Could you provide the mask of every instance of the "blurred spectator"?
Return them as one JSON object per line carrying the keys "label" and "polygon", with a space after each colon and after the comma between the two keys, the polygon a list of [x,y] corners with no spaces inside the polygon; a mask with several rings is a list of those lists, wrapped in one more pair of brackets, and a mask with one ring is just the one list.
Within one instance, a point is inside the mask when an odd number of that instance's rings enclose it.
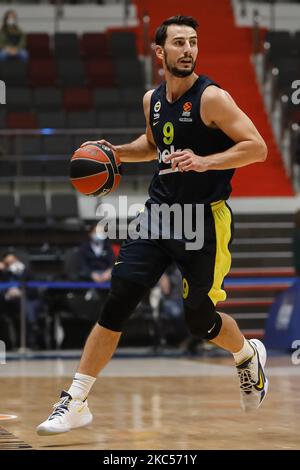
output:
{"label": "blurred spectator", "polygon": [[181,275],[179,271],[175,265],[171,265],[162,276],[160,280],[160,285],[163,297],[162,300],[161,312],[169,316],[176,318],[182,316],[183,312],[182,287],[182,282]]}
{"label": "blurred spectator", "polygon": [[161,289],[162,296],[160,314],[162,322],[165,326],[162,335],[168,343],[174,343],[174,339],[184,353],[195,355],[202,352],[203,340],[196,336],[192,335],[186,325],[184,314],[182,292],[182,275],[174,263],[165,271],[159,282]]}
{"label": "blurred spectator", "polygon": [[[108,286],[104,287],[102,286],[85,289],[81,289],[72,288],[66,293],[61,293],[54,298],[52,291],[49,297],[50,303],[49,309],[58,320],[62,334],[63,339],[61,341],[56,335],[55,342],[56,346],[67,347],[71,348],[78,347],[84,341],[88,331],[92,325],[98,320],[101,307],[107,296],[109,291]],[[114,255],[110,242],[106,237],[104,231],[93,225],[88,233],[88,240],[81,244],[78,251],[73,251],[74,257],[73,262],[71,257],[71,262],[68,270],[68,278],[74,281],[84,280],[101,284],[110,281],[112,268],[114,261]],[[71,270],[72,263],[75,277]]]}
{"label": "blurred spectator", "polygon": [[189,332],[186,326],[184,316],[182,293],[182,278],[180,272],[174,263],[166,271],[162,276],[159,282],[162,296],[160,310],[160,316],[165,326],[163,334],[168,343],[168,330],[171,337],[175,339],[177,343],[189,336]]}
{"label": "blurred spectator", "polygon": [[[15,253],[8,253],[3,256],[3,258],[0,264],[0,278],[2,282],[16,282],[21,283],[21,285],[14,287],[10,287],[6,290],[1,292],[1,301],[3,309],[9,316],[12,321],[13,327],[13,338],[11,338],[11,343],[15,349],[20,343],[20,313],[21,309],[22,282],[29,281],[31,277],[30,271]],[[38,328],[38,320],[42,305],[36,291],[29,290],[27,294],[26,303],[26,326],[27,336],[26,340],[27,344],[30,348],[37,348]]]}
{"label": "blurred spectator", "polygon": [[26,37],[25,33],[21,30],[18,24],[18,20],[16,12],[13,10],[9,10],[4,14],[2,26],[0,32],[0,60],[3,61],[13,58],[19,59],[23,61],[28,61],[28,53],[25,48],[26,44]]}
{"label": "blurred spectator", "polygon": [[114,261],[114,254],[109,240],[105,235],[104,231],[99,228],[97,230],[97,225],[93,225],[89,232],[89,240],[81,245],[79,252],[80,258],[80,277],[100,283],[110,281],[112,268]]}

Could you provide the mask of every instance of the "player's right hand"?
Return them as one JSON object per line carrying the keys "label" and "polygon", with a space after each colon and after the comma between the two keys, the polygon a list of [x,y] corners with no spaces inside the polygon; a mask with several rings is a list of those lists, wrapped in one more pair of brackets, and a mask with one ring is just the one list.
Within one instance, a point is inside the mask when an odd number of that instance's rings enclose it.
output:
{"label": "player's right hand", "polygon": [[109,142],[103,139],[95,141],[87,141],[80,145],[82,146],[79,147],[83,147],[87,145],[96,144],[101,144],[105,145],[110,148],[115,152],[117,152],[117,150],[116,146],[115,146]]}

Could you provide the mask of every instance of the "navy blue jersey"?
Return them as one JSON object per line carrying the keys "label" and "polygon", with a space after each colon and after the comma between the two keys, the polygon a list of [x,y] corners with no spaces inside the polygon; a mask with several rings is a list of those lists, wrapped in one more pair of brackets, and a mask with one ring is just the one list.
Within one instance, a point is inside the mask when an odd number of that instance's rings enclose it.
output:
{"label": "navy blue jersey", "polygon": [[219,129],[210,128],[204,124],[200,116],[200,102],[202,94],[208,86],[217,84],[205,76],[199,76],[191,88],[184,93],[179,99],[172,103],[168,102],[166,98],[166,82],[162,83],[152,94],[149,119],[154,139],[158,152],[158,169],[151,182],[149,192],[151,200],[159,204],[164,203],[171,204],[175,203],[186,204],[208,204],[215,201],[228,199],[231,192],[231,179],[234,173],[234,169],[224,170],[211,170],[201,173],[193,171],[186,172],[172,171],[171,164],[164,161],[166,156],[175,151],[189,149],[202,158],[206,156],[225,151],[236,143]]}

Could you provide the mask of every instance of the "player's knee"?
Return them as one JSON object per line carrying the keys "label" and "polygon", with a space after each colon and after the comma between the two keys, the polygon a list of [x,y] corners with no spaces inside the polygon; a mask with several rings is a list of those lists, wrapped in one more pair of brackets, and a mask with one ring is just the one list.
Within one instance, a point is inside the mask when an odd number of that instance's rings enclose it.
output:
{"label": "player's knee", "polygon": [[102,326],[108,329],[119,332],[122,331],[125,323],[133,312],[137,305],[147,292],[147,288],[135,282],[130,281],[126,279],[115,277],[113,275],[111,282],[111,288],[107,298],[103,306],[98,322]]}
{"label": "player's knee", "polygon": [[205,339],[210,340],[215,338],[219,333],[221,329],[222,325],[222,321],[221,317],[218,312],[216,312],[214,305],[208,296],[206,296],[195,306],[185,305],[185,312],[186,322],[188,327],[192,334]]}

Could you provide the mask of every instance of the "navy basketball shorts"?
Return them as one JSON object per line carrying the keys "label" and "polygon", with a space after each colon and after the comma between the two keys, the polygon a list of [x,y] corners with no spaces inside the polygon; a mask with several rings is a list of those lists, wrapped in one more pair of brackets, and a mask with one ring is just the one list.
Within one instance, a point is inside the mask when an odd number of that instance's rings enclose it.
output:
{"label": "navy basketball shorts", "polygon": [[150,288],[154,287],[166,269],[172,262],[176,263],[182,275],[183,280],[182,287],[182,294],[186,307],[196,305],[200,297],[208,295],[214,305],[226,299],[226,293],[223,287],[224,278],[230,270],[231,258],[229,247],[232,240],[233,224],[231,211],[225,201],[217,201],[205,207],[204,226],[204,242],[202,248],[198,250],[187,250],[185,241],[174,239],[128,239],[123,243],[117,260],[113,268],[112,277],[124,278]]}

